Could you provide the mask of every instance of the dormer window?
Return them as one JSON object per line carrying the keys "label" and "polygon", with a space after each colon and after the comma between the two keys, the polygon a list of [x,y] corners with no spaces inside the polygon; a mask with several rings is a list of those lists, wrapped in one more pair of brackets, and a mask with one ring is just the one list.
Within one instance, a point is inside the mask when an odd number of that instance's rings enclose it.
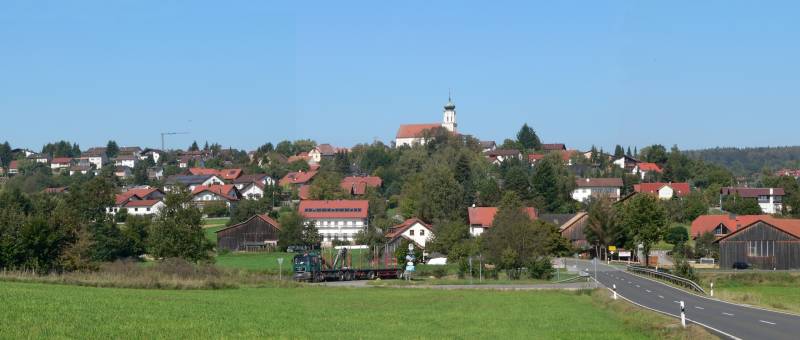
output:
{"label": "dormer window", "polygon": [[725,235],[729,233],[729,231],[723,224],[719,224],[714,230],[714,235]]}

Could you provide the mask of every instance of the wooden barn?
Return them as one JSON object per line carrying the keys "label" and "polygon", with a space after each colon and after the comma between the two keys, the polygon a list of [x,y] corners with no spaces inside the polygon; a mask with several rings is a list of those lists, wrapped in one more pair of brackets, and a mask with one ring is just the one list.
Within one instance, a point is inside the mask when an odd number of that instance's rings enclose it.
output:
{"label": "wooden barn", "polygon": [[255,215],[245,221],[220,230],[216,232],[218,242],[217,247],[219,250],[226,249],[232,251],[261,251],[274,249],[277,245],[279,235],[280,227],[278,222],[266,215]]}
{"label": "wooden barn", "polygon": [[539,219],[546,222],[554,224],[559,227],[559,231],[563,237],[570,241],[573,247],[577,249],[586,249],[590,248],[584,234],[584,230],[588,223],[588,213],[584,212],[580,212],[575,214],[543,214],[539,216]]}
{"label": "wooden barn", "polygon": [[720,268],[732,268],[735,263],[740,262],[747,263],[751,268],[762,269],[800,269],[800,220],[794,219],[780,219],[767,216],[741,228],[717,240],[720,248]]}

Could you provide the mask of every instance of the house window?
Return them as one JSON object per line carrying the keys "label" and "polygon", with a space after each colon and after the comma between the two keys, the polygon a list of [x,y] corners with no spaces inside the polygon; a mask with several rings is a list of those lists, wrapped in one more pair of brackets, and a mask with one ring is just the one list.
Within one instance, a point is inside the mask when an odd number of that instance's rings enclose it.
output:
{"label": "house window", "polygon": [[420,236],[424,236],[425,235],[425,231],[424,230],[420,230],[419,234]]}
{"label": "house window", "polygon": [[149,208],[146,208],[147,213],[148,212],[151,211],[151,208],[147,207]]}
{"label": "house window", "polygon": [[135,211],[138,212],[138,209],[140,208],[135,208]]}
{"label": "house window", "polygon": [[728,233],[729,232],[727,228],[724,225],[720,224],[714,230],[714,235],[724,235]]}
{"label": "house window", "polygon": [[410,232],[410,236],[414,236],[414,230],[413,229],[408,232]]}
{"label": "house window", "polygon": [[748,257],[765,257],[774,256],[774,241],[768,240],[760,240],[756,241],[748,241]]}

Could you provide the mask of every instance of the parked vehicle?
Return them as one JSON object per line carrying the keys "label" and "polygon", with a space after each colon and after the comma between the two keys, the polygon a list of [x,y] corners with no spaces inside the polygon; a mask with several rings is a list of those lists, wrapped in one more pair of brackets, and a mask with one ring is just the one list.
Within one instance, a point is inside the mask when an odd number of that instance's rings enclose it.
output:
{"label": "parked vehicle", "polygon": [[732,264],[733,269],[747,269],[750,267],[748,263],[744,262],[736,262]]}
{"label": "parked vehicle", "polygon": [[403,270],[395,265],[390,266],[387,262],[382,266],[378,266],[366,268],[354,268],[346,266],[347,260],[349,254],[347,248],[340,248],[332,264],[327,263],[316,251],[308,252],[296,255],[293,259],[294,280],[299,281],[313,282],[358,280],[367,279],[371,280],[379,278],[385,279],[392,278],[401,278]]}

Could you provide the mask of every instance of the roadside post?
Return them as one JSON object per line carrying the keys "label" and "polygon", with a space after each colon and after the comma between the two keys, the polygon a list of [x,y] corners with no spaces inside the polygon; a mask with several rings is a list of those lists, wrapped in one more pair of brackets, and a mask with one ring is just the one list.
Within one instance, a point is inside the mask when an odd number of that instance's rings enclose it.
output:
{"label": "roadside post", "polygon": [[687,327],[686,326],[685,315],[685,308],[684,301],[680,301],[681,315],[681,323],[683,328]]}
{"label": "roadside post", "polygon": [[617,300],[617,295],[616,284],[613,284],[613,299],[616,300]]}
{"label": "roadside post", "polygon": [[277,261],[279,265],[279,280],[282,280],[282,264],[284,259],[281,257],[280,256],[277,260]]}
{"label": "roadside post", "polygon": [[714,292],[713,287],[714,285],[712,281],[710,284],[711,289],[710,290],[710,296],[712,297],[714,296]]}
{"label": "roadside post", "polygon": [[594,261],[594,272],[595,288],[597,288],[598,287],[597,282],[597,257],[595,257],[593,263]]}

